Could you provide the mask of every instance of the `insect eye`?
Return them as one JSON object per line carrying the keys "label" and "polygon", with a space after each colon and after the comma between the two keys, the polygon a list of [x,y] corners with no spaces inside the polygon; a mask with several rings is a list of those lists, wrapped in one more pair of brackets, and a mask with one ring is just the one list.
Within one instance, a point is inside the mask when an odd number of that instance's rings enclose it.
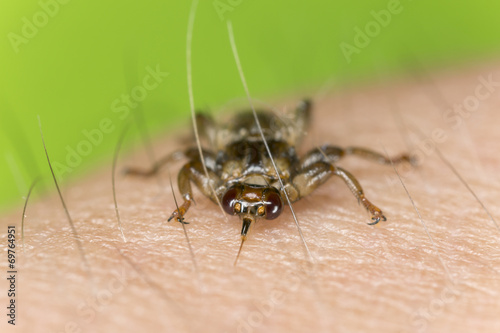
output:
{"label": "insect eye", "polygon": [[281,214],[283,206],[283,203],[280,194],[275,190],[266,193],[265,197],[266,215],[266,219],[271,220],[276,218]]}
{"label": "insect eye", "polygon": [[227,190],[223,196],[221,204],[225,212],[231,215],[235,215],[235,208],[234,210],[235,205],[237,202],[236,198],[239,193],[239,191],[237,187],[232,187]]}

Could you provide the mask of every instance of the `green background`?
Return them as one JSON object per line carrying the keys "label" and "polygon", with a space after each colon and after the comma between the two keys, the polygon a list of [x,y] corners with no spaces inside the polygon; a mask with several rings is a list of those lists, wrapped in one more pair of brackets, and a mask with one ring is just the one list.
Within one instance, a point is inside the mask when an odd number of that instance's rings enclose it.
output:
{"label": "green background", "polygon": [[[158,68],[169,73],[159,87],[149,92],[142,105],[147,125],[152,133],[164,132],[188,124],[189,114],[185,56],[187,21],[191,1],[165,1],[158,0],[130,1],[65,0],[66,4],[50,0],[20,2],[3,0],[0,5],[0,168],[1,180],[0,207],[21,204],[31,182],[39,174],[45,177],[49,175],[38,128],[37,114],[41,119],[46,140],[52,161],[65,162],[68,147],[74,149],[86,138],[82,131],[96,129],[103,118],[109,118],[115,126],[71,172],[61,175],[62,183],[89,172],[98,165],[111,164],[111,155],[121,129],[125,123],[112,109],[112,103],[141,83],[147,72],[146,68]],[[499,52],[500,2],[485,0],[470,2],[423,0],[400,0],[401,13],[392,16],[390,20],[349,63],[341,52],[340,42],[354,44],[356,26],[361,29],[374,20],[372,11],[387,10],[389,1],[317,1],[212,0],[200,2],[196,16],[193,41],[193,75],[195,103],[197,107],[215,109],[229,100],[244,96],[229,43],[225,19],[232,20],[240,56],[253,97],[272,99],[276,95],[308,92],[332,78],[337,86],[386,73],[392,75],[405,71],[405,59],[410,55],[429,68],[494,58]],[[38,30],[16,48],[12,43],[13,33],[22,38],[26,23],[35,21]],[[44,8],[48,6],[55,13],[44,22]],[[213,3],[228,5],[224,13],[218,12]],[[47,181],[44,188],[53,188]]]}

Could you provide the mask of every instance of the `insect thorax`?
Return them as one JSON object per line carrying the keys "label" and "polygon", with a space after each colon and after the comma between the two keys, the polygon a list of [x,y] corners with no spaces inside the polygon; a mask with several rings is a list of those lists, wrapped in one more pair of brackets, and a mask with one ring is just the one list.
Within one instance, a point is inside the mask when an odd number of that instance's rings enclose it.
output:
{"label": "insect thorax", "polygon": [[[225,181],[230,182],[236,181],[262,185],[267,182],[269,184],[274,183],[277,179],[275,170],[259,129],[252,114],[247,111],[236,116],[232,122],[223,130],[227,135],[225,139],[225,144],[220,148],[218,162],[222,168],[220,177]],[[297,159],[295,148],[291,145],[287,139],[288,128],[273,114],[269,112],[259,112],[258,116],[262,131],[272,156],[280,172],[280,175],[284,181],[289,178],[291,173],[290,169],[295,163]]]}

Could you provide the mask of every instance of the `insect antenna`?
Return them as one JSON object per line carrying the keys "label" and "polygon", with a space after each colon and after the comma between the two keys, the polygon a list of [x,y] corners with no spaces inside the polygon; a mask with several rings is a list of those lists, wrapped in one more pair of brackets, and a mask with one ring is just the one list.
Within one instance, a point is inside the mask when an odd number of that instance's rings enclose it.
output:
{"label": "insect antenna", "polygon": [[274,169],[278,178],[282,192],[284,193],[295,223],[307,256],[314,263],[314,258],[311,253],[303,235],[299,222],[295,214],[292,204],[286,191],[284,185],[283,181],[279,175],[279,171],[276,165],[267,142],[264,135],[261,125],[254,107],[244,75],[244,73],[240,61],[236,45],[231,21],[227,20],[227,27],[231,46],[236,64],[240,77],[242,83],[256,123],[267,152],[269,156]]}
{"label": "insect antenna", "polygon": [[194,270],[197,277],[198,281],[200,281],[200,276],[198,267],[197,262],[195,258],[194,252],[186,229],[185,224],[190,223],[184,221],[184,217],[180,214],[179,208],[174,189],[172,184],[172,180],[170,170],[168,170],[169,178],[170,182],[170,186],[173,197],[177,211],[179,212],[179,216],[177,217],[177,221],[181,224],[186,240],[190,254],[193,265]]}
{"label": "insect antenna", "polygon": [[46,146],[42,130],[41,121],[39,116],[37,116],[39,125],[40,133],[45,153],[50,170],[61,202],[67,217],[68,222],[70,226],[79,252],[86,272],[89,277],[92,277],[91,270],[84,252],[80,236],[77,232],[72,219],[61,192],[54,172],[52,166]]}
{"label": "insect antenna", "polygon": [[25,215],[29,199],[31,195],[33,189],[40,179],[39,175],[38,177],[35,178],[35,179],[30,186],[28,193],[26,197],[23,209],[21,223],[21,237],[22,241],[23,253],[25,253],[25,246],[24,229]]}
{"label": "insect antenna", "polygon": [[128,242],[126,238],[123,231],[122,224],[119,212],[117,199],[116,196],[115,178],[116,170],[116,166],[120,149],[121,149],[122,144],[130,125],[130,123],[127,123],[120,134],[119,138],[116,145],[112,163],[111,182],[112,180],[112,189],[115,212],[118,223],[119,229],[121,233],[124,242]]}
{"label": "insect antenna", "polygon": [[[192,83],[192,41],[195,17],[198,4],[198,0],[192,0],[191,6],[189,14],[187,31],[186,42],[186,54],[187,76],[187,80],[189,100],[194,134],[200,158],[203,168],[206,177],[209,178],[208,171],[204,158],[200,140],[199,135],[196,119],[193,90]],[[212,183],[209,183],[210,188],[215,198],[223,216],[227,223],[228,219],[217,195]]]}
{"label": "insect antenna", "polygon": [[448,268],[441,256],[440,252],[437,247],[434,240],[430,234],[426,225],[415,203],[401,177],[395,166],[393,161],[390,159],[388,154],[384,146],[382,144],[382,148],[386,156],[390,161],[391,165],[403,187],[422,225],[428,237],[432,244],[432,246],[438,257],[442,265],[446,275],[449,280],[454,283]]}

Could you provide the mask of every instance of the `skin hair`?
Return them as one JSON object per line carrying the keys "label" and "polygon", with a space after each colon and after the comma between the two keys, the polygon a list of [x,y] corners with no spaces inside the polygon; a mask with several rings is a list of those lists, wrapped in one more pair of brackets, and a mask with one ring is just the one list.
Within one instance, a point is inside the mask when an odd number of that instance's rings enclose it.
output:
{"label": "skin hair", "polygon": [[[423,142],[408,129],[418,127],[429,137],[425,142],[429,152],[421,154],[418,168],[397,168],[434,242],[434,247],[392,167],[350,156],[337,163],[357,177],[370,200],[382,209],[388,220],[376,226],[366,225],[371,220],[340,179],[333,178],[309,196],[293,205],[314,260],[313,264],[305,257],[302,245],[288,208],[277,220],[258,222],[249,233],[237,266],[232,266],[240,243],[241,222],[237,217],[222,218],[219,208],[194,189],[195,203],[185,218],[190,224],[186,226],[197,265],[195,270],[181,225],[175,222],[165,223],[175,206],[169,186],[160,189],[157,178],[150,179],[116,176],[116,191],[126,243],[122,239],[115,216],[110,179],[111,165],[84,180],[63,184],[63,195],[81,239],[91,272],[86,272],[57,194],[28,204],[26,215],[26,249],[22,255],[20,233],[20,211],[1,218],[1,245],[7,244],[6,225],[17,224],[18,267],[17,332],[130,332],[134,331],[169,332],[351,332],[355,331],[404,332],[498,332],[500,328],[500,280],[499,231],[478,202],[431,148],[437,137],[440,150],[495,217],[499,216],[497,171],[500,164],[498,152],[500,114],[497,110],[500,106],[498,87],[454,129],[458,121],[443,117],[447,110],[433,102],[428,91],[437,92],[452,105],[466,101],[480,83],[478,77],[500,79],[498,63],[439,73],[429,81],[417,83],[407,78],[377,85],[370,84],[316,97],[311,128],[299,152],[324,143],[342,146],[361,146],[394,155],[407,151],[406,140],[422,150]],[[153,143],[157,157],[180,148],[178,137],[171,134]],[[147,154],[142,151],[119,161],[118,168],[143,165]],[[176,188],[175,176],[182,164],[178,161],[169,167]],[[2,332],[15,331],[3,318],[0,324]],[[435,129],[442,129],[447,137],[431,136]],[[288,98],[287,107],[292,108],[300,98]],[[168,184],[168,171],[161,174],[163,184]],[[6,280],[2,279],[0,290],[8,290]],[[0,263],[6,271],[5,257]]]}

